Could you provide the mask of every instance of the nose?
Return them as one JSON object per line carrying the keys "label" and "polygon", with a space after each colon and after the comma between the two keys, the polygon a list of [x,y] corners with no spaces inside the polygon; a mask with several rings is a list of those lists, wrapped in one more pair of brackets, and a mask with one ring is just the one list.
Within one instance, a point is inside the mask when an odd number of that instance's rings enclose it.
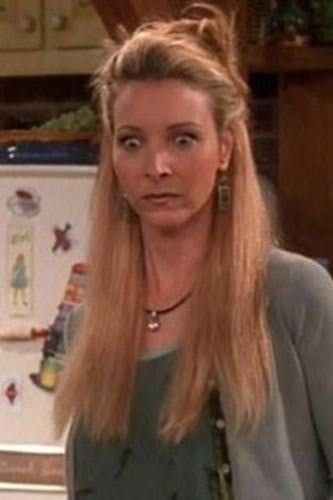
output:
{"label": "nose", "polygon": [[168,176],[172,175],[171,160],[167,151],[163,150],[156,151],[151,151],[147,158],[146,169],[146,173],[145,171],[146,176],[152,179],[157,179]]}

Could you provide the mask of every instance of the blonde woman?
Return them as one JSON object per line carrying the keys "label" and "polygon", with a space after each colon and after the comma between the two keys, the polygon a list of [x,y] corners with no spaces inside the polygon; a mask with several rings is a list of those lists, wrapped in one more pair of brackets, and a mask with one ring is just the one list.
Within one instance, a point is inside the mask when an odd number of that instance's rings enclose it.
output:
{"label": "blonde woman", "polygon": [[333,287],[329,276],[316,264],[303,257],[272,248],[271,233],[258,186],[247,130],[247,89],[238,69],[232,21],[216,8],[202,5],[189,8],[183,19],[144,25],[112,51],[96,77],[96,86],[104,125],[100,169],[93,200],[88,291],[84,309],[73,316],[68,335],[76,334],[56,398],[56,421],[59,432],[71,425],[68,450],[70,498],[104,500],[228,500],[328,500],[333,463]]}

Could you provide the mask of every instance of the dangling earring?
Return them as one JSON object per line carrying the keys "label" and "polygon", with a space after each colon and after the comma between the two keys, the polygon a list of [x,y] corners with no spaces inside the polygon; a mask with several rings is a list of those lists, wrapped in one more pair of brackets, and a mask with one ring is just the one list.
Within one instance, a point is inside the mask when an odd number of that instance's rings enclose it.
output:
{"label": "dangling earring", "polygon": [[130,209],[126,193],[122,192],[119,192],[118,196],[119,198],[119,203],[122,216],[127,217],[129,213]]}
{"label": "dangling earring", "polygon": [[218,200],[218,211],[221,212],[228,212],[231,206],[231,188],[228,177],[226,173],[221,172],[218,178],[217,190]]}

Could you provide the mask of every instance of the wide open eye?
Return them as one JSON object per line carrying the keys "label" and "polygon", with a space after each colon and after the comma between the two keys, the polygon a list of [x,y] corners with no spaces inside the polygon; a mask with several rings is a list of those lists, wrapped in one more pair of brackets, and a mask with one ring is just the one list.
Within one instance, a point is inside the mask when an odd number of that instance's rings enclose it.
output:
{"label": "wide open eye", "polygon": [[180,147],[181,148],[185,148],[190,146],[198,140],[197,136],[193,133],[180,133],[182,134],[177,134],[174,139],[176,145]]}
{"label": "wide open eye", "polygon": [[135,150],[139,148],[141,144],[141,143],[140,139],[136,136],[131,135],[127,135],[125,136],[121,136],[117,138],[117,142],[120,146],[129,151]]}

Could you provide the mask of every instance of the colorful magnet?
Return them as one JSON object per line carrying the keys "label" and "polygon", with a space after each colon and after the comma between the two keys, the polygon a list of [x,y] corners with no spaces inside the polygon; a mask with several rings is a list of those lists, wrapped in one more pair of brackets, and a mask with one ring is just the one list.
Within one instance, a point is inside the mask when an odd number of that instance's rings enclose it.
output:
{"label": "colorful magnet", "polygon": [[74,307],[83,302],[85,295],[88,268],[86,262],[77,262],[72,265],[67,283],[66,283],[63,300],[58,306],[58,311],[52,323],[49,328],[49,333],[44,342],[42,349],[42,358],[39,364],[38,372],[30,374],[31,381],[37,386],[47,391],[52,391],[55,389],[59,375],[63,366],[65,352],[72,339],[66,336],[66,328],[69,316]]}
{"label": "colorful magnet", "polygon": [[71,224],[67,222],[62,230],[59,226],[55,226],[53,229],[55,240],[52,249],[52,253],[56,253],[59,249],[65,252],[66,252],[71,249],[72,245],[72,238],[70,232],[72,226]]}
{"label": "colorful magnet", "polygon": [[33,295],[32,280],[33,244],[33,231],[31,226],[26,224],[17,224],[8,226],[8,310],[10,316],[29,316],[32,312],[32,299]]}
{"label": "colorful magnet", "polygon": [[36,215],[40,212],[40,197],[34,189],[30,188],[21,188],[16,190],[14,194],[7,200],[7,207],[13,214],[17,216],[32,217]]}
{"label": "colorful magnet", "polygon": [[17,374],[6,374],[1,376],[1,391],[0,396],[1,400],[0,407],[5,413],[20,413],[22,410],[23,395],[21,375]]}

